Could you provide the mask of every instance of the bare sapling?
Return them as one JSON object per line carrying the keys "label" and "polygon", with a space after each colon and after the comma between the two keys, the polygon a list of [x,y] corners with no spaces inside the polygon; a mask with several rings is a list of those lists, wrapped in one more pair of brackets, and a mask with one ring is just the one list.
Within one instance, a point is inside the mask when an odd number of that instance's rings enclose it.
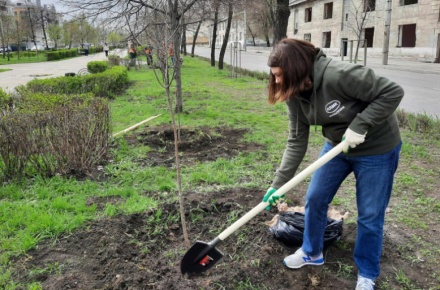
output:
{"label": "bare sapling", "polygon": [[[174,136],[174,149],[176,168],[177,182],[179,202],[179,208],[184,239],[185,243],[189,248],[190,244],[187,230],[182,189],[181,174],[181,170],[179,154],[180,128],[180,110],[174,110],[175,106],[174,99],[171,95],[171,87],[176,76],[175,72],[176,72],[175,66],[182,64],[179,61],[172,59],[173,55],[169,55],[177,50],[175,49],[180,49],[180,38],[176,40],[175,33],[172,33],[169,38],[157,34],[154,38],[155,46],[154,54],[157,65],[152,65],[154,73],[159,84],[165,89],[168,105],[169,112],[171,117]],[[159,75],[157,70],[161,71]]]}

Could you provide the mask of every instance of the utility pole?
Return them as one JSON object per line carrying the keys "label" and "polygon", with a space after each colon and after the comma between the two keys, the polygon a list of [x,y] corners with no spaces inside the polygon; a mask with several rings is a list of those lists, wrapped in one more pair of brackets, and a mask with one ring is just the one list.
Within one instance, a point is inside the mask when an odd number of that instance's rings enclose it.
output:
{"label": "utility pole", "polygon": [[392,6],[392,0],[387,0],[387,6],[385,12],[385,23],[384,34],[383,52],[382,64],[387,66],[388,62],[388,54],[389,50],[390,32],[391,16]]}
{"label": "utility pole", "polygon": [[247,22],[246,15],[246,10],[244,10],[244,32],[243,37],[244,41],[243,46],[245,53],[246,51],[246,36],[247,28],[247,24],[246,20]]}

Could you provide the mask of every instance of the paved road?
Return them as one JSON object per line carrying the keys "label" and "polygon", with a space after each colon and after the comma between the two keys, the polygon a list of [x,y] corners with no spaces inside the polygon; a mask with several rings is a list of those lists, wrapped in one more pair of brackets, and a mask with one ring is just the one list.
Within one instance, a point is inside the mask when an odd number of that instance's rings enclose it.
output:
{"label": "paved road", "polygon": [[[398,59],[389,59],[389,63],[387,66],[381,65],[381,58],[368,57],[367,66],[372,67],[378,74],[386,77],[400,84],[405,89],[405,96],[400,107],[406,111],[416,113],[424,113],[434,116],[440,117],[440,64],[427,63]],[[35,78],[44,78],[60,76],[64,76],[66,72],[77,72],[81,69],[86,67],[89,61],[106,59],[104,53],[93,54],[93,55],[77,57],[71,59],[51,62],[5,65],[0,66],[0,68],[9,68],[13,70],[0,73],[0,87],[8,91],[12,91],[18,85],[25,84],[29,81]],[[268,68],[266,64],[269,52],[268,48],[248,48],[246,52],[241,52],[241,67],[246,69],[267,72]],[[210,48],[206,47],[196,47],[194,54],[205,57],[210,57]],[[226,51],[225,62],[230,63],[231,56],[230,51]],[[124,56],[125,50],[110,52]],[[216,50],[216,61],[220,50]],[[191,49],[189,46],[188,50],[190,53]]]}
{"label": "paved road", "polygon": [[[433,116],[440,117],[440,64],[429,63],[400,59],[396,59],[390,58],[386,66],[381,64],[382,59],[378,57],[367,57],[367,66],[372,67],[378,75],[381,75],[390,79],[401,85],[405,91],[405,96],[401,103],[400,108],[406,111],[414,113],[425,113]],[[232,59],[241,60],[241,67],[250,70],[268,72],[267,60],[270,50],[266,48],[256,48],[248,47],[247,52],[241,51],[241,57],[232,57]],[[195,47],[195,54],[204,57],[210,57],[210,48],[206,47]],[[229,50],[225,54],[225,62],[230,64],[231,54]],[[219,50],[216,50],[216,60],[218,61]],[[187,49],[190,52],[191,47]]]}
{"label": "paved road", "polygon": [[106,59],[104,52],[96,54],[91,54],[87,56],[81,56],[65,60],[49,62],[2,65],[0,67],[1,69],[8,68],[13,70],[0,73],[0,87],[10,92],[17,86],[24,84],[36,78],[48,78],[52,77],[63,76],[68,72],[72,72],[76,73],[81,69],[87,67],[87,62]]}

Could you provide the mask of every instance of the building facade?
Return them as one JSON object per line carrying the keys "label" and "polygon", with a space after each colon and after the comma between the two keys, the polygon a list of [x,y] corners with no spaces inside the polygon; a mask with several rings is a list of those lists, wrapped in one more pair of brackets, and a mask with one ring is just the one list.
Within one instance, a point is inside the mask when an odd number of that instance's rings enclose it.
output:
{"label": "building facade", "polygon": [[387,52],[389,56],[397,56],[438,62],[440,57],[440,0],[335,0],[331,1],[305,0],[292,0],[290,4],[291,13],[288,26],[287,36],[312,42],[317,46],[323,48],[326,53],[334,56],[349,55],[352,46],[356,48],[358,41],[360,46],[367,45],[368,55],[380,55]]}
{"label": "building facade", "polygon": [[[228,42],[228,46],[235,43],[240,46],[240,49],[246,49],[246,34],[247,30],[246,23],[246,11],[241,11],[243,12],[234,13],[232,19],[229,35]],[[228,20],[227,18],[223,18],[217,22],[217,34],[215,46],[216,48],[220,48],[226,35],[227,22]],[[213,23],[208,25],[209,35],[209,45],[212,46],[212,37]]]}
{"label": "building facade", "polygon": [[[18,45],[16,37],[8,37],[8,43],[16,43],[13,45],[11,44],[13,51],[19,45],[21,50],[34,48],[36,42],[38,50],[43,50],[46,46],[52,47],[53,43],[49,37],[47,32],[50,24],[58,24],[61,16],[57,13],[54,5],[41,5],[40,0],[38,0],[34,3],[29,0],[18,1],[0,0],[0,13],[5,16],[14,17],[14,22],[6,21],[6,18],[2,18],[1,21],[2,28],[1,33],[7,33],[9,30],[9,34],[15,30],[20,32],[21,43]],[[1,35],[1,39],[5,40],[5,35]],[[2,23],[4,19],[6,23]],[[7,24],[10,28],[6,27]],[[3,46],[7,44],[4,43]]]}

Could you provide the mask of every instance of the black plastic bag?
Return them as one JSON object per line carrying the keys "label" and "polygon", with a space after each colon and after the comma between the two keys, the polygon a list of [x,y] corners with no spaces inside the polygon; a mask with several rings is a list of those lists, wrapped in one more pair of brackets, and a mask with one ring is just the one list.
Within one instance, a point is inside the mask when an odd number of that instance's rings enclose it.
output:
{"label": "black plastic bag", "polygon": [[[304,224],[304,214],[296,212],[290,211],[280,212],[278,220],[269,230],[274,236],[278,240],[282,242],[289,247],[299,247],[303,244]],[[324,241],[324,248],[326,248],[332,244],[336,241],[339,240],[342,235],[343,227],[343,220],[335,220],[327,217],[327,225],[325,230]]]}

